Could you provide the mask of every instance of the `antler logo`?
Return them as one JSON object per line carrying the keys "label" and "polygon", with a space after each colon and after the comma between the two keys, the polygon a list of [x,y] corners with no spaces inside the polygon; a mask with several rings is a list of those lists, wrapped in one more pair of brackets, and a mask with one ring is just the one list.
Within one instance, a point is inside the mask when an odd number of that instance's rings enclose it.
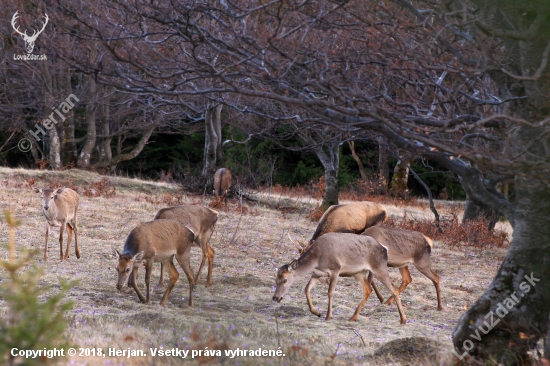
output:
{"label": "antler logo", "polygon": [[38,31],[34,30],[31,36],[27,35],[27,30],[23,34],[16,25],[16,21],[18,17],[18,11],[13,15],[11,23],[13,28],[14,28],[15,32],[22,36],[24,41],[27,54],[31,54],[33,51],[37,37],[42,33],[48,23],[49,18],[47,14],[44,15],[45,21],[43,24],[42,29]]}

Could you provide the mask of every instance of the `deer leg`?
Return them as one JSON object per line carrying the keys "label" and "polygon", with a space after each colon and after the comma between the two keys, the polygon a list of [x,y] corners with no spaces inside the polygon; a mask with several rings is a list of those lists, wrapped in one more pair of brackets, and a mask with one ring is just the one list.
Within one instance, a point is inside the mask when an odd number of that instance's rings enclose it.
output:
{"label": "deer leg", "polygon": [[328,293],[328,311],[325,320],[329,321],[332,317],[332,303],[333,297],[338,279],[339,276],[337,272],[336,274],[332,273],[330,277],[330,281]]}
{"label": "deer leg", "polygon": [[440,291],[440,278],[430,267],[429,257],[426,256],[419,261],[414,263],[416,268],[423,274],[430,279],[433,283],[435,287],[436,291],[438,306],[438,311],[442,310],[442,303]]}
{"label": "deer leg", "polygon": [[48,240],[49,234],[51,229],[49,224],[50,223],[46,222],[46,227],[45,240],[44,257],[44,261],[46,261],[48,257]]}
{"label": "deer leg", "polygon": [[206,247],[201,244],[202,255],[202,259],[196,275],[194,278],[194,285],[197,286],[200,278],[200,275],[208,257],[208,251],[207,247]]}
{"label": "deer leg", "polygon": [[78,231],[77,226],[76,219],[74,219],[71,225],[75,235],[75,254],[78,260],[80,257],[80,251],[78,245]]}
{"label": "deer leg", "polygon": [[373,287],[371,288],[375,290],[374,291],[380,302],[381,303],[385,302],[383,297],[380,293],[377,286],[374,281],[374,277],[371,271],[368,276],[368,280],[370,285]]}
{"label": "deer leg", "polygon": [[160,276],[159,282],[157,286],[158,289],[161,289],[163,287],[164,283],[164,263],[161,263]]}
{"label": "deer leg", "polygon": [[214,258],[215,252],[213,248],[207,244],[208,256],[208,269],[207,282],[206,287],[210,287],[212,283],[212,273],[214,261]]}
{"label": "deer leg", "polygon": [[60,260],[62,261],[64,260],[63,251],[63,235],[65,224],[61,224],[60,231],[59,241],[60,249]]}
{"label": "deer leg", "polygon": [[392,293],[395,298],[400,316],[400,320],[401,324],[406,324],[406,317],[404,313],[398,291],[393,286],[389,277],[389,275],[386,265],[377,268],[373,268],[372,271],[375,277]]}
{"label": "deer leg", "polygon": [[132,287],[135,291],[138,296],[138,297],[143,304],[147,301],[137,286],[137,279],[138,267],[134,266],[132,273],[130,276],[128,285]]}
{"label": "deer leg", "polygon": [[166,291],[160,303],[161,306],[164,306],[169,296],[179,277],[179,274],[173,262],[173,256],[170,260],[166,262],[168,266],[170,278],[170,282]]}
{"label": "deer leg", "polygon": [[319,278],[317,277],[312,276],[305,288],[305,293],[308,305],[310,312],[319,317],[321,316],[320,312],[315,308],[313,306],[310,295],[310,291],[315,285],[318,282]]}
{"label": "deer leg", "polygon": [[68,237],[66,250],[64,258],[66,261],[69,257],[70,252],[69,250],[72,237],[72,233],[73,231],[69,223],[66,224],[66,225]]}
{"label": "deer leg", "polygon": [[175,256],[178,263],[183,270],[187,277],[190,289],[189,290],[189,306],[193,306],[193,292],[194,284],[193,271],[190,264],[190,251],[191,247],[187,247],[183,253],[179,253]]}
{"label": "deer leg", "polygon": [[146,304],[151,304],[150,293],[150,282],[152,273],[153,265],[153,259],[146,261],[145,270],[145,274],[146,294]]}
{"label": "deer leg", "polygon": [[[407,266],[400,268],[399,269],[402,278],[402,282],[398,290],[396,290],[400,293],[412,282],[412,278],[409,271]],[[393,295],[386,301],[386,305],[390,305],[394,300],[394,299]]]}
{"label": "deer leg", "polygon": [[363,292],[363,298],[359,304],[353,315],[349,320],[350,321],[357,321],[357,317],[367,301],[372,291],[371,285],[365,273],[360,273],[354,276],[359,284],[362,286]]}

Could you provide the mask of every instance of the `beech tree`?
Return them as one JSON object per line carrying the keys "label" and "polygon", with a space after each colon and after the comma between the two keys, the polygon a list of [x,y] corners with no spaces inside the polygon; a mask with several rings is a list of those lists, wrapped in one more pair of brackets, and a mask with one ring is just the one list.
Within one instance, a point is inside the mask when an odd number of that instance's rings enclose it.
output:
{"label": "beech tree", "polygon": [[[458,356],[510,364],[523,363],[538,340],[544,339],[546,355],[550,354],[550,284],[545,280],[549,271],[550,197],[548,186],[548,128],[550,100],[548,61],[550,50],[550,3],[546,0],[459,0],[435,2],[421,0],[365,1],[354,0],[286,1],[241,0],[217,2],[98,0],[101,11],[89,16],[70,1],[59,0],[64,11],[83,25],[89,38],[99,40],[112,57],[114,69],[90,67],[87,72],[96,74],[99,82],[136,94],[151,93],[167,98],[192,99],[200,96],[238,110],[323,133],[319,126],[350,135],[368,131],[385,140],[391,148],[434,161],[458,176],[472,204],[490,208],[507,218],[514,228],[514,238],[499,271],[485,293],[460,318],[452,339]],[[517,201],[514,205],[496,189],[496,183],[508,181],[515,183]],[[509,305],[501,322],[486,325],[487,317],[505,302]],[[268,101],[273,108],[265,112],[259,100]],[[513,305],[508,301],[518,294],[523,294]]]}

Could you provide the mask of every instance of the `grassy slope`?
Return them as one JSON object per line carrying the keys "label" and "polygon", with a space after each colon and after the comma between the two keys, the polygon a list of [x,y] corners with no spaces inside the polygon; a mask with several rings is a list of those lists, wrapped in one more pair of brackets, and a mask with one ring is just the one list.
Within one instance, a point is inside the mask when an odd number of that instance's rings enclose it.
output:
{"label": "grassy slope", "polygon": [[[279,345],[285,351],[284,364],[362,364],[375,353],[378,363],[398,365],[408,360],[413,364],[450,364],[451,334],[458,318],[467,306],[477,298],[491,281],[503,256],[503,250],[489,251],[449,250],[436,243],[433,255],[433,268],[441,275],[444,310],[437,312],[435,292],[430,281],[412,267],[413,282],[401,295],[409,323],[401,327],[396,309],[380,305],[374,295],[370,298],[356,323],[347,322],[361,297],[361,290],[353,278],[340,278],[335,296],[333,320],[326,322],[309,313],[303,292],[307,279],[299,280],[280,305],[271,301],[275,270],[270,261],[280,265],[288,262],[298,254],[286,235],[304,239],[310,236],[316,225],[308,220],[303,213],[285,213],[260,206],[248,207],[252,214],[240,215],[233,211],[222,211],[211,242],[216,251],[212,288],[205,288],[206,270],[196,291],[194,309],[187,306],[188,283],[182,274],[164,309],[158,305],[163,291],[153,291],[153,305],[141,305],[132,289],[124,289],[121,294],[115,290],[116,277],[111,247],[121,248],[128,232],[138,223],[151,220],[160,206],[145,201],[145,196],[178,191],[176,186],[124,178],[109,178],[117,187],[116,198],[81,197],[78,216],[82,257],[75,259],[73,244],[69,261],[59,262],[56,235],[50,236],[49,258],[42,283],[55,287],[60,277],[79,280],[69,295],[77,304],[69,314],[69,337],[81,347],[92,347],[148,350],[152,347],[191,349],[258,349],[276,349]],[[17,231],[17,243],[22,246],[44,248],[44,220],[40,211],[40,198],[21,182],[33,177],[39,187],[51,181],[72,179],[77,187],[102,179],[97,174],[73,170],[57,173],[0,168],[0,205],[2,209],[12,206],[23,224]],[[144,358],[115,358],[73,357],[76,364],[153,364],[149,356]],[[245,358],[216,359],[195,358],[193,363],[230,364],[282,364],[277,358]],[[326,283],[319,283],[312,292],[315,304],[326,315]],[[178,364],[181,360],[170,357],[156,357],[155,364]],[[193,250],[192,265],[196,271],[202,254],[198,248]],[[6,225],[2,221],[0,241],[7,242]],[[389,270],[394,283],[399,284],[398,270]],[[186,197],[188,202],[200,202],[200,197]],[[41,253],[35,258],[38,265],[44,265]],[[158,264],[151,282],[158,282]],[[2,247],[0,255],[5,258],[8,252]],[[389,213],[398,213],[403,209],[392,208]],[[5,318],[5,310],[0,306],[0,315]],[[143,270],[139,284],[143,287]]]}

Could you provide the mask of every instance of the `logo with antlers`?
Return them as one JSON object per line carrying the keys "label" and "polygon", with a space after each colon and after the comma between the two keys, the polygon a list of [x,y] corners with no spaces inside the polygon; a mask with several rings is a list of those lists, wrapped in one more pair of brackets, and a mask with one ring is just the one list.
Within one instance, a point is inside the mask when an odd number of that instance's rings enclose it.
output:
{"label": "logo with antlers", "polygon": [[42,33],[48,23],[49,18],[47,14],[44,15],[45,21],[43,24],[42,29],[38,31],[34,30],[31,36],[27,35],[27,30],[23,34],[16,25],[16,21],[18,17],[18,11],[13,15],[11,23],[16,33],[18,33],[22,37],[24,41],[27,54],[31,54],[33,51],[37,37]]}

